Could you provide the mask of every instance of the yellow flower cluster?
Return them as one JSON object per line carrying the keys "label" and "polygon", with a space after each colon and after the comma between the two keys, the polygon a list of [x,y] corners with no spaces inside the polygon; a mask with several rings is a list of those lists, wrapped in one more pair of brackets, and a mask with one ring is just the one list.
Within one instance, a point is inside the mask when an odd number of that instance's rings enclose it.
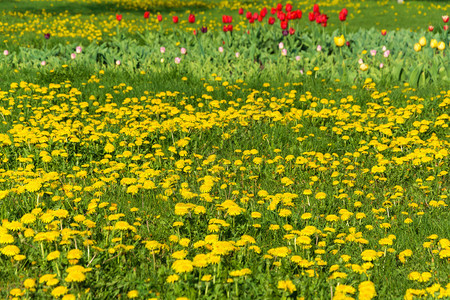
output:
{"label": "yellow flower cluster", "polygon": [[[333,289],[336,300],[358,294],[359,300],[377,297],[377,288],[370,279],[387,260],[398,260],[408,268],[421,258],[443,265],[450,263],[450,238],[438,232],[429,234],[422,247],[404,243],[404,232],[415,232],[416,225],[448,211],[448,176],[449,150],[448,131],[450,91],[443,91],[427,99],[417,96],[412,88],[405,86],[389,91],[378,90],[373,82],[367,81],[361,92],[366,96],[363,104],[351,94],[327,99],[307,91],[298,92],[302,84],[277,88],[267,85],[260,90],[250,89],[241,81],[222,86],[212,80],[208,84],[231,93],[215,100],[212,93],[194,96],[175,91],[149,92],[135,95],[117,87],[105,90],[104,99],[88,94],[102,84],[103,74],[98,73],[99,80],[76,88],[69,82],[44,86],[21,81],[0,94],[0,101],[5,111],[3,125],[6,129],[0,136],[1,159],[0,182],[2,204],[14,212],[3,218],[0,228],[0,252],[9,268],[19,270],[21,276],[8,293],[13,297],[40,295],[69,298],[81,292],[77,284],[91,285],[116,266],[128,266],[132,261],[138,270],[155,270],[152,276],[172,289],[182,282],[188,286],[197,286],[205,292],[214,284],[251,282],[263,270],[275,270],[276,274],[270,283],[280,293],[305,293],[295,288],[311,278],[321,278]],[[412,287],[432,281],[443,285],[435,290],[424,290],[425,295],[446,295],[445,282],[426,269],[401,274]],[[137,286],[124,293],[130,298],[140,297]],[[42,267],[39,274],[33,271],[36,264]],[[407,295],[419,295],[415,290],[408,290]],[[395,100],[394,93],[402,95],[401,101]]]}

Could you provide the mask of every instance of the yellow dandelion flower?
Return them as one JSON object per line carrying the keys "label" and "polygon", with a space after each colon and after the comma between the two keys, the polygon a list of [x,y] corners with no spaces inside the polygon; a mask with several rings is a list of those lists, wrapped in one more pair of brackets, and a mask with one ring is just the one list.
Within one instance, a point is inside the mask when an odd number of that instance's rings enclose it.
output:
{"label": "yellow dandelion flower", "polygon": [[60,257],[60,252],[58,251],[54,251],[52,252],[51,252],[48,254],[46,259],[49,261],[56,259]]}
{"label": "yellow dandelion flower", "polygon": [[171,256],[176,259],[179,260],[183,259],[187,256],[188,252],[189,251],[183,250],[178,251],[174,252]]}
{"label": "yellow dandelion flower", "polygon": [[193,269],[193,265],[191,261],[189,260],[177,260],[172,264],[171,268],[177,273],[184,273],[191,272]]}
{"label": "yellow dandelion flower", "polygon": [[77,249],[74,249],[70,250],[67,254],[67,259],[71,260],[76,259],[80,259],[82,256],[83,252],[81,250]]}
{"label": "yellow dandelion flower", "polygon": [[325,199],[327,195],[325,194],[327,193],[321,192],[320,192],[316,194],[315,197],[316,199],[320,200]]}
{"label": "yellow dandelion flower", "polygon": [[166,280],[167,283],[173,283],[179,280],[179,276],[175,274],[173,275],[169,275]]}
{"label": "yellow dandelion flower", "polygon": [[19,231],[23,229],[24,229],[23,224],[21,222],[15,221],[11,221],[13,222],[8,222],[5,224],[4,225],[5,228],[12,231]]}
{"label": "yellow dandelion flower", "polygon": [[201,279],[201,281],[203,281],[208,282],[212,280],[212,275],[208,274],[207,275],[203,275]]}
{"label": "yellow dandelion flower", "polygon": [[111,153],[115,151],[115,149],[114,145],[110,144],[112,143],[107,143],[104,148],[104,151],[107,153]]}
{"label": "yellow dandelion flower", "polygon": [[283,289],[281,290],[288,291],[290,293],[294,293],[292,292],[296,291],[296,287],[295,286],[291,280],[287,280],[285,281],[278,281],[278,289]]}
{"label": "yellow dandelion flower", "polygon": [[65,279],[66,282],[81,282],[85,280],[86,279],[86,275],[82,272],[76,271],[72,271],[74,272],[69,272]]}
{"label": "yellow dandelion flower", "polygon": [[66,294],[68,291],[67,287],[63,286],[59,286],[55,288],[54,288],[51,293],[54,297],[58,298]]}
{"label": "yellow dandelion flower", "polygon": [[25,288],[30,289],[34,288],[36,286],[36,282],[35,279],[29,278],[25,280],[24,280],[23,284]]}
{"label": "yellow dandelion flower", "polygon": [[368,250],[364,250],[361,254],[362,259],[365,261],[372,261],[377,259],[378,257],[378,253],[376,251],[369,249]]}
{"label": "yellow dandelion flower", "polygon": [[8,245],[1,249],[1,253],[7,256],[14,256],[20,253],[20,249],[17,246],[13,245]]}
{"label": "yellow dandelion flower", "polygon": [[10,244],[14,243],[14,237],[10,234],[6,233],[4,234],[0,234],[0,244]]}
{"label": "yellow dandelion flower", "polygon": [[127,295],[127,296],[130,300],[132,298],[137,298],[139,296],[139,292],[136,290],[132,290],[128,292]]}
{"label": "yellow dandelion flower", "polygon": [[25,293],[25,292],[18,288],[14,288],[16,289],[11,289],[10,291],[10,295],[17,297],[23,296]]}
{"label": "yellow dandelion flower", "polygon": [[31,213],[28,213],[24,215],[21,218],[21,222],[24,224],[31,224],[35,222],[36,221],[36,217],[35,215]]}

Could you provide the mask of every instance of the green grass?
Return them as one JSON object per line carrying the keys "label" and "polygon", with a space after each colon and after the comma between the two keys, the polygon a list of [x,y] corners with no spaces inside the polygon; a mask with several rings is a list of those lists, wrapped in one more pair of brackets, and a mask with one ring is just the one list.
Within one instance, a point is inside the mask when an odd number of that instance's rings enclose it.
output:
{"label": "green grass", "polygon": [[[450,182],[448,173],[450,137],[448,131],[449,88],[444,82],[417,88],[404,84],[361,82],[331,82],[310,76],[303,80],[286,72],[261,73],[225,83],[215,75],[202,76],[187,69],[167,68],[165,72],[134,72],[124,68],[79,67],[72,65],[49,68],[1,68],[4,80],[0,81],[0,216],[0,298],[19,296],[40,299],[59,297],[57,286],[67,287],[67,293],[81,299],[125,299],[137,291],[140,298],[175,299],[182,296],[191,299],[330,299],[343,286],[353,286],[355,299],[361,295],[360,282],[372,281],[379,299],[400,299],[411,293],[424,293],[426,297],[447,297],[450,271],[449,257],[445,257],[450,225],[448,205]],[[105,9],[98,4],[67,2],[20,2],[0,2],[0,10],[24,11],[45,7],[56,13],[66,9],[86,16],[97,12],[102,19]],[[368,18],[390,28],[416,26],[417,18],[389,23],[369,16],[374,13],[376,1],[365,1],[348,28],[354,30]],[[187,251],[186,258],[191,261],[199,254],[219,255],[221,262],[183,273],[173,267],[183,249]],[[224,247],[194,244],[211,238],[215,233],[219,241],[235,243],[236,249],[227,254],[219,254]],[[286,234],[293,233],[299,241],[306,226],[315,226],[319,231],[311,234],[310,248],[304,249]],[[42,242],[29,235],[27,228],[34,230],[33,234],[57,232],[56,241]],[[406,15],[411,7],[435,5],[427,1],[408,1],[403,6],[393,5]],[[84,270],[86,279],[72,283],[67,275],[82,276],[69,268],[74,265],[92,269]],[[118,10],[130,18],[140,19],[142,12],[131,6]],[[431,273],[431,278],[422,282],[407,278],[412,272]],[[380,253],[369,265],[361,255],[368,248]],[[66,256],[74,248],[82,251],[82,256],[74,261]],[[238,243],[245,236],[254,238],[256,248]],[[297,290],[283,290],[279,282],[291,280]],[[22,217],[33,211],[38,219],[28,225]],[[56,283],[38,282],[46,274],[55,274]],[[291,252],[284,257],[282,249],[274,258],[267,255],[281,246]],[[6,245],[15,245],[25,257],[16,257]],[[234,277],[231,271],[249,269],[252,274]],[[49,261],[46,255],[58,249],[61,257]],[[217,17],[223,12],[214,7],[204,14]],[[161,246],[154,252],[145,244],[156,240]],[[116,220],[128,222],[129,228],[112,230],[108,227],[123,225]],[[291,261],[301,256],[311,266],[303,266]],[[180,203],[190,203],[189,212],[178,212]],[[329,278],[336,271],[335,264],[346,278]],[[236,216],[228,206],[230,199],[239,208]],[[48,209],[54,216],[55,222],[44,220]],[[408,248],[413,254],[404,260],[400,254]],[[29,37],[29,44],[38,44],[41,37]],[[435,9],[426,15],[440,17],[441,10]],[[145,189],[146,180],[153,180],[154,189]],[[25,279],[35,279],[36,287],[26,285]],[[386,237],[393,245],[383,246],[379,242]],[[172,283],[166,281],[175,273],[180,277]],[[439,284],[442,289],[432,293],[432,284]],[[337,10],[349,2],[322,10]],[[343,217],[334,222],[326,219],[334,215]],[[58,209],[67,211],[67,217],[58,216]],[[315,199],[320,192],[326,193],[325,199]],[[96,223],[90,228],[82,217]],[[24,228],[19,228],[11,221],[21,221]],[[49,40],[55,44],[65,41],[61,38]],[[356,272],[362,266],[368,267],[364,273]],[[188,245],[173,238],[190,240]],[[356,213],[365,213],[365,218],[359,219]],[[307,211],[312,218],[302,218]],[[211,280],[201,280],[210,273]],[[182,14],[188,6],[175,12]],[[115,147],[107,151],[108,142]],[[135,194],[129,187],[139,188]],[[293,214],[283,216],[287,209]],[[386,170],[375,171],[383,165]]]}

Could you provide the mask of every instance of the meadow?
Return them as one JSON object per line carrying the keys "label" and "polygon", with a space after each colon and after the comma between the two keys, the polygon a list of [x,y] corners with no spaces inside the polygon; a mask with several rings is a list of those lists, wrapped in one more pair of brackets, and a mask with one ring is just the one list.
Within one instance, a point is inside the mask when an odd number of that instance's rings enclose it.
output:
{"label": "meadow", "polygon": [[449,165],[450,49],[448,29],[450,4],[445,1],[320,1],[315,2],[223,1],[16,0],[1,3],[0,112],[0,291],[1,299],[450,299],[450,262]]}

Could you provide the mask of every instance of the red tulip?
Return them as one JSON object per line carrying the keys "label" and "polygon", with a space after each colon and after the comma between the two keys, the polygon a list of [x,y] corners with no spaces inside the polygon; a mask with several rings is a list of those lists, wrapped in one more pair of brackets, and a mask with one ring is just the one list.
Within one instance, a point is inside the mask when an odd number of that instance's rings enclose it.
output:
{"label": "red tulip", "polygon": [[233,30],[233,26],[234,25],[230,24],[229,23],[227,31],[228,30],[230,32],[234,31]]}
{"label": "red tulip", "polygon": [[348,10],[345,8],[344,7],[341,11],[341,13],[345,15],[346,17],[348,14]]}
{"label": "red tulip", "polygon": [[276,7],[277,11],[281,11],[283,9],[283,5],[280,3],[278,3]]}
{"label": "red tulip", "polygon": [[190,23],[194,23],[195,21],[195,15],[191,14],[190,14],[188,18],[188,22]]}
{"label": "red tulip", "polygon": [[314,13],[312,12],[310,12],[308,16],[308,17],[311,22],[315,21],[316,17]]}
{"label": "red tulip", "polygon": [[447,31],[448,29],[448,25],[444,25],[443,28],[444,31]]}
{"label": "red tulip", "polygon": [[288,12],[286,16],[288,20],[292,20],[296,18],[296,13],[294,12]]}
{"label": "red tulip", "polygon": [[428,31],[432,32],[434,30],[434,26],[430,25],[428,28]]}
{"label": "red tulip", "polygon": [[283,21],[280,23],[281,29],[285,30],[283,29],[286,29],[288,26],[288,22],[287,21]]}
{"label": "red tulip", "polygon": [[120,22],[122,19],[122,15],[120,14],[121,15],[117,14],[116,16],[116,20]]}
{"label": "red tulip", "polygon": [[313,8],[313,12],[316,13],[320,13],[319,5],[318,4],[314,4]]}
{"label": "red tulip", "polygon": [[223,27],[223,32],[227,32],[228,31],[228,27],[229,26],[225,25]]}
{"label": "red tulip", "polygon": [[345,21],[347,16],[348,15],[346,15],[341,12],[339,14],[339,20],[341,21]]}
{"label": "red tulip", "polygon": [[178,23],[178,16],[174,16],[172,17],[173,23]]}
{"label": "red tulip", "polygon": [[258,19],[259,15],[257,12],[255,12],[252,17],[254,19]]}
{"label": "red tulip", "polygon": [[277,15],[277,18],[281,21],[285,21],[286,19],[286,14],[284,12],[280,11],[279,11]]}
{"label": "red tulip", "polygon": [[253,24],[255,20],[252,18],[250,18],[249,21],[250,24]]}
{"label": "red tulip", "polygon": [[264,17],[261,15],[258,16],[258,21],[261,22],[263,21]]}
{"label": "red tulip", "polygon": [[232,21],[232,16],[223,15],[222,18],[222,22],[225,23],[231,23]]}
{"label": "red tulip", "polygon": [[275,21],[275,18],[273,17],[269,17],[268,23],[269,25],[273,25]]}
{"label": "red tulip", "polygon": [[447,15],[443,16],[442,15],[442,19],[444,23],[448,23],[449,19],[449,16]]}
{"label": "red tulip", "polygon": [[276,12],[276,9],[275,8],[271,8],[271,13],[273,16]]}
{"label": "red tulip", "polygon": [[296,12],[296,15],[297,19],[301,19],[302,17],[302,12],[299,8]]}
{"label": "red tulip", "polygon": [[150,14],[150,12],[146,11],[144,14],[144,18],[147,19],[149,18]]}
{"label": "red tulip", "polygon": [[285,7],[286,12],[291,12],[293,7],[292,6],[292,5],[288,3],[287,5],[286,3],[286,9]]}
{"label": "red tulip", "polygon": [[252,13],[251,12],[247,12],[246,15],[246,17],[249,21],[252,17]]}
{"label": "red tulip", "polygon": [[261,16],[264,18],[267,14],[267,12],[268,12],[266,7],[265,7],[261,10],[260,15]]}
{"label": "red tulip", "polygon": [[291,27],[289,30],[289,34],[292,35],[295,33],[295,29]]}
{"label": "red tulip", "polygon": [[157,18],[158,22],[161,22],[162,20],[162,15],[158,15]]}
{"label": "red tulip", "polygon": [[244,11],[243,8],[240,8],[238,12],[240,16],[241,15],[245,12]]}

